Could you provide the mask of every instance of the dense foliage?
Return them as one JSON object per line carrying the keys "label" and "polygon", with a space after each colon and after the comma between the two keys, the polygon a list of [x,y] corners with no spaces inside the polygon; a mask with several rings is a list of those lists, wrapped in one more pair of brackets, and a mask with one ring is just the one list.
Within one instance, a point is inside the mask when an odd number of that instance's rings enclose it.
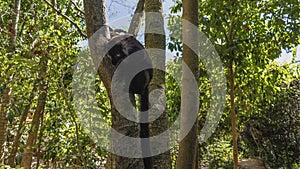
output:
{"label": "dense foliage", "polygon": [[[299,43],[299,22],[300,14],[294,11],[300,8],[299,2],[295,0],[287,1],[249,1],[245,0],[233,1],[225,1],[221,0],[213,1],[199,1],[200,25],[200,30],[206,34],[214,45],[220,56],[227,71],[228,87],[228,94],[230,82],[229,70],[233,67],[234,71],[234,96],[235,108],[237,119],[239,138],[239,158],[256,157],[263,158],[269,165],[275,168],[283,167],[289,168],[293,165],[299,165],[299,138],[296,136],[299,135],[299,105],[297,92],[293,89],[295,93],[291,93],[292,87],[287,87],[299,80],[299,67],[292,65],[280,65],[273,60],[281,56],[282,49],[293,52],[294,58],[296,54],[296,48]],[[203,165],[207,164],[212,168],[232,168],[232,144],[231,129],[229,117],[229,111],[232,105],[228,104],[216,132],[207,142],[200,146],[200,160]],[[181,39],[178,35],[181,28],[176,23],[180,21],[180,17],[177,13],[181,11],[182,1],[175,1],[178,3],[172,9],[173,15],[170,16],[169,27],[173,35],[169,44],[169,49],[181,52]],[[210,92],[206,92],[208,89],[209,79],[205,79],[205,68],[203,68],[201,78],[205,80],[200,80],[204,85],[200,83],[201,99],[200,117],[203,118],[208,108],[203,106],[208,102]],[[242,134],[249,130],[249,125],[256,129],[260,137]],[[296,108],[292,110],[287,107]],[[286,106],[287,103],[293,106]]]}
{"label": "dense foliage", "polygon": [[[0,113],[5,116],[6,124],[6,133],[0,133],[1,137],[5,137],[4,153],[0,160],[0,168],[20,166],[32,130],[35,123],[34,116],[37,112],[41,100],[39,96],[46,92],[45,105],[38,123],[39,129],[33,145],[33,156],[32,167],[38,166],[42,168],[80,168],[84,166],[88,168],[96,168],[103,167],[107,160],[108,153],[97,145],[89,136],[90,133],[81,126],[79,117],[74,110],[72,90],[74,86],[74,70],[90,65],[90,61],[83,60],[78,64],[78,55],[82,60],[90,54],[78,43],[85,38],[83,6],[82,2],[63,0],[50,2],[33,0],[34,1],[22,1],[16,36],[15,50],[11,51],[12,30],[15,4],[10,1],[0,1],[0,82],[1,106]],[[238,126],[238,146],[240,158],[258,157],[263,159],[271,168],[299,168],[300,164],[300,115],[300,66],[295,64],[279,64],[274,60],[281,56],[282,50],[290,51],[296,57],[295,47],[300,44],[300,6],[298,0],[278,0],[262,1],[238,0],[199,0],[199,15],[200,23],[199,30],[206,34],[215,47],[222,61],[227,75],[231,65],[234,69],[235,91],[235,104]],[[199,166],[211,168],[232,168],[233,162],[231,128],[229,116],[230,107],[228,99],[223,115],[215,132],[205,143],[199,145],[198,162]],[[174,123],[180,112],[180,86],[172,76],[180,74],[180,69],[182,61],[182,41],[179,36],[181,29],[179,22],[181,18],[180,14],[182,7],[181,0],[176,0],[175,6],[170,10],[174,13],[169,17],[169,26],[172,37],[168,43],[169,49],[176,55],[173,61],[167,63],[166,86],[167,105],[170,125]],[[208,76],[204,65],[200,62],[199,88],[200,94],[199,129],[202,128],[210,105],[211,95],[211,82]],[[108,96],[100,80],[96,77],[95,84],[97,105],[91,110],[100,112],[108,124],[111,124],[110,108]],[[173,147],[172,152],[172,163],[174,168],[178,147]],[[8,107],[6,111],[3,107],[7,98],[3,95],[8,88]]]}

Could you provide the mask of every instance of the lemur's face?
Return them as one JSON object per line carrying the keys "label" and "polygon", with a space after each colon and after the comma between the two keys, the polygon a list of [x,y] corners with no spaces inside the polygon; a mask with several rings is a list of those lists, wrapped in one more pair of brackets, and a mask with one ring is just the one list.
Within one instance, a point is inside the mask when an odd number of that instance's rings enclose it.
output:
{"label": "lemur's face", "polygon": [[108,54],[111,58],[112,62],[112,64],[116,66],[121,63],[121,61],[127,57],[128,56],[124,53],[122,49],[123,49],[121,44],[119,43],[117,44],[109,50]]}

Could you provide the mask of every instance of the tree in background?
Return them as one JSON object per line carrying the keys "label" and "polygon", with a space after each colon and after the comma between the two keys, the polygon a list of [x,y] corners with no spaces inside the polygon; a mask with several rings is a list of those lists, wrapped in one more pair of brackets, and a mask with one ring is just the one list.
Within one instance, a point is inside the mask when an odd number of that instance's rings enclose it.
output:
{"label": "tree in background", "polygon": [[[219,0],[217,1],[199,1],[199,8],[200,30],[206,34],[217,50],[226,68],[230,97],[230,105],[227,106],[223,119],[220,124],[219,131],[217,130],[214,137],[210,140],[216,139],[217,140],[222,139],[222,141],[228,140],[227,131],[229,129],[228,120],[228,112],[231,112],[231,126],[233,138],[228,142],[229,146],[233,145],[234,153],[235,169],[237,166],[237,150],[241,148],[237,146],[239,134],[251,114],[256,114],[260,112],[259,104],[267,101],[270,105],[274,100],[274,94],[279,91],[283,82],[290,79],[286,76],[278,75],[274,76],[268,70],[273,63],[273,60],[279,57],[282,49],[291,50],[299,44],[299,26],[298,22],[300,15],[294,11],[299,9],[298,1],[276,1],[258,2],[244,0],[236,1],[227,1]],[[174,39],[175,43],[171,43],[171,48],[180,50],[181,46],[179,44],[181,40]],[[171,10],[175,13],[180,11],[182,6],[182,2],[177,0],[177,5]],[[199,148],[205,150],[209,147],[205,144]],[[225,160],[216,156],[214,157],[221,161]],[[179,28],[171,30],[174,34]],[[227,147],[228,145],[220,145],[220,148]],[[174,17],[172,18],[176,23],[176,18]],[[207,158],[213,161],[214,158]],[[221,132],[221,128],[226,131]],[[228,160],[228,155],[224,154]],[[242,157],[243,153],[238,156]],[[230,154],[229,158],[233,158]]]}
{"label": "tree in background", "polygon": [[[10,100],[11,90],[12,90],[9,84],[12,79],[14,75],[13,67],[13,63],[9,62],[8,65],[2,68],[4,73],[1,76],[1,97],[0,118],[0,133],[2,133],[0,139],[0,161],[4,161],[4,152],[5,146],[4,148],[5,141],[7,134],[7,114],[9,113],[10,105]],[[13,10],[10,11],[12,14],[9,22],[7,26],[7,31],[9,39],[8,46],[7,44],[5,54],[3,51],[2,55],[6,56],[8,61],[11,61],[15,56],[17,43],[18,31],[19,18],[20,14],[21,0],[15,0],[14,3]],[[3,6],[6,4],[2,4]],[[7,19],[6,17],[3,19]]]}
{"label": "tree in background", "polygon": [[[63,72],[71,73],[72,67],[76,62],[75,57],[79,50],[75,47],[81,38],[76,27],[71,28],[74,24],[72,15],[78,12],[69,8],[67,20],[65,15],[58,8],[54,0],[52,4],[47,1],[42,2],[25,2],[15,1],[15,5],[13,2],[0,2],[2,16],[1,25],[1,51],[0,59],[3,64],[1,68],[1,93],[5,83],[10,90],[10,100],[7,104],[8,110],[2,124],[7,124],[7,134],[3,133],[0,139],[4,139],[5,151],[1,162],[1,166],[7,164],[12,167],[18,166],[22,163],[25,168],[32,168],[34,163],[38,167],[41,165],[47,168],[54,166],[57,161],[66,159],[66,155],[59,154],[66,148],[65,150],[77,152],[76,144],[69,144],[64,147],[60,145],[76,138],[75,129],[71,126],[67,132],[61,133],[60,130],[66,130],[66,124],[73,124],[74,121],[70,121],[69,114],[63,99],[61,89],[60,83],[61,77],[70,94],[70,81],[61,74]],[[10,45],[7,37],[15,35],[12,41],[16,44]],[[5,49],[13,47],[15,50],[10,53]],[[66,8],[66,0],[60,4]],[[62,135],[71,137],[67,139],[62,139]],[[5,82],[6,76],[12,79]],[[7,27],[13,21],[17,23]],[[1,105],[4,106],[3,101],[1,98]],[[73,161],[68,165],[73,165],[74,161]],[[7,53],[12,57],[7,57]],[[14,19],[10,20],[12,15]]]}
{"label": "tree in background", "polygon": [[280,75],[294,76],[294,78],[290,76],[291,82],[281,83],[280,91],[279,91],[274,95],[274,99],[271,104],[266,101],[257,106],[260,108],[260,112],[256,114],[252,114],[245,124],[241,137],[242,141],[250,148],[247,152],[250,156],[259,156],[266,160],[272,168],[284,167],[289,168],[295,168],[299,167],[299,155],[300,151],[299,147],[300,123],[299,113],[300,109],[300,101],[299,94],[300,90],[299,81],[299,67],[293,67],[294,71],[287,66],[277,67],[273,65],[271,74],[275,76]]}
{"label": "tree in background", "polygon": [[[60,0],[24,1],[0,1],[0,69],[1,119],[0,128],[1,168],[15,167],[19,168],[21,164],[27,168],[103,168],[105,163],[110,168],[127,167],[142,168],[142,160],[113,156],[99,146],[89,137],[89,133],[82,127],[75,111],[73,89],[74,71],[79,67],[92,66],[87,58],[90,54],[87,50],[79,47],[78,42],[90,35],[105,23],[101,17],[104,10],[103,1],[90,1],[90,10],[84,11],[83,1]],[[230,65],[234,76],[234,91],[234,104],[236,114],[239,158],[259,156],[272,167],[299,168],[299,102],[299,66],[291,65],[279,65],[273,60],[280,56],[282,48],[288,51],[293,50],[293,57],[296,53],[293,48],[299,44],[299,2],[295,0],[279,1],[275,0],[258,2],[242,0],[232,1],[211,0],[207,1],[199,1],[199,29],[207,35],[218,51],[226,68],[229,83]],[[198,147],[198,167],[223,168],[232,168],[233,162],[231,125],[229,115],[231,106],[229,101],[219,126],[212,137]],[[105,117],[105,121],[123,132],[130,131],[132,135],[137,134],[133,124],[121,118],[110,104],[107,83],[111,75],[100,68],[101,76],[95,79],[97,106],[89,109],[100,113]],[[180,111],[180,94],[178,86],[170,75],[157,72],[157,78],[152,85],[166,90],[168,113],[161,116],[160,123],[152,123],[152,136],[167,129],[167,118],[170,124],[174,122]],[[211,97],[211,85],[204,66],[199,63],[200,108],[198,130],[200,130],[208,110]],[[165,36],[153,34],[147,36],[146,46],[165,49]],[[147,11],[161,12],[161,1],[140,1],[136,11],[144,11],[142,3],[147,3]],[[169,152],[154,157],[156,167],[171,168]],[[178,51],[175,62],[181,64],[182,39],[171,39],[168,47]],[[192,157],[182,160],[182,154],[178,158],[177,163],[195,165],[194,155],[192,151]],[[178,153],[178,146],[171,149],[172,168],[176,167],[175,163]],[[85,27],[85,14],[89,16],[90,21],[94,20],[86,34]],[[170,16],[170,29],[182,18]],[[170,71],[178,74],[178,66],[168,62]],[[183,4],[179,1],[172,9],[173,12],[181,11]],[[165,64],[164,54],[157,56],[157,64]],[[83,64],[77,64],[77,58],[81,52]],[[181,28],[176,27],[171,33],[181,32]],[[138,32],[138,26],[133,26],[132,33]],[[124,123],[129,124],[129,128],[120,128]],[[160,15],[156,22],[162,24]],[[189,144],[187,148],[195,147],[195,144]],[[159,25],[156,32],[161,32]],[[92,9],[96,13],[90,13]]]}

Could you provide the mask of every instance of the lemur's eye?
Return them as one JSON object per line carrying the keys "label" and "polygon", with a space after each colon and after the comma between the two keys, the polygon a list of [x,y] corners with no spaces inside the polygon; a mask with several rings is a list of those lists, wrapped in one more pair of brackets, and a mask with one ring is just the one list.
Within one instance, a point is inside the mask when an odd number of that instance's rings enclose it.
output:
{"label": "lemur's eye", "polygon": [[121,56],[121,54],[119,53],[115,55],[117,56],[115,57],[120,58]]}

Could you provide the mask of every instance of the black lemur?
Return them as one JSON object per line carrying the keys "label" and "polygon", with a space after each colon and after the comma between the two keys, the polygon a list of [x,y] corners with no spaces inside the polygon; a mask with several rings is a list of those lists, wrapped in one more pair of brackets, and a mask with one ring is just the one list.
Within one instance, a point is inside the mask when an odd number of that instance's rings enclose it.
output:
{"label": "black lemur", "polygon": [[[152,67],[151,59],[145,50],[144,46],[134,37],[130,35],[116,35],[109,41],[107,45],[109,49],[107,54],[111,59],[113,65],[117,67],[125,58],[134,53],[140,51],[138,58],[134,64],[145,64],[148,66]],[[151,69],[141,70],[137,75],[136,74],[130,83],[129,87],[129,91],[130,97],[134,98],[134,94],[140,95],[140,111],[146,111],[149,109],[149,94],[148,87],[153,75],[153,70]],[[140,138],[149,138],[149,123],[140,123]],[[153,167],[151,156],[143,159],[145,169],[152,169]],[[142,142],[142,154],[146,154],[150,152],[150,142]],[[148,113],[144,112],[142,113]]]}

